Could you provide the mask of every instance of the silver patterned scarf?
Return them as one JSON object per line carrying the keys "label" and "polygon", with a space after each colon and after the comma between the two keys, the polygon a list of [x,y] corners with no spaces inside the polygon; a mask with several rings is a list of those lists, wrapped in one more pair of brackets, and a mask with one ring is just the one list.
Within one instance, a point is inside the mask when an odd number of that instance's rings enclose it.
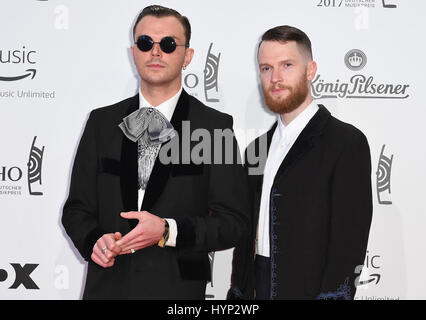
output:
{"label": "silver patterned scarf", "polygon": [[170,122],[166,119],[162,113],[154,108],[149,108],[143,107],[135,111],[123,119],[123,120],[119,125],[125,136],[132,141],[138,143],[138,175],[139,185],[141,189],[145,190],[154,164],[162,143],[166,142],[173,138],[176,134],[174,129]]}

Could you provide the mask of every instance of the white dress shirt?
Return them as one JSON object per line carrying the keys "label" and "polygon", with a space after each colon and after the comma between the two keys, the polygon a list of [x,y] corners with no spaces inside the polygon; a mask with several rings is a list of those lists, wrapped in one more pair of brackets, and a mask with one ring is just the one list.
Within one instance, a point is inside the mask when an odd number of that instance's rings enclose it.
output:
{"label": "white dress shirt", "polygon": [[[150,104],[144,97],[140,89],[139,92],[139,102],[140,100],[139,108],[144,107],[148,107],[154,108],[159,111],[165,116],[168,121],[170,121],[174,112],[182,91],[182,86],[179,91],[171,98],[165,101],[159,105],[155,107]],[[177,225],[175,219],[166,218],[169,225],[169,237],[165,245],[174,247],[176,246],[177,230]],[[145,190],[140,188],[138,191],[138,208],[141,208],[142,203],[144,198]]]}
{"label": "white dress shirt", "polygon": [[277,172],[281,164],[299,135],[319,108],[317,104],[314,101],[286,126],[282,122],[281,118],[278,114],[278,125],[273,135],[264,171],[262,190],[256,244],[256,253],[263,256],[268,257],[270,256],[270,238],[269,221],[270,215],[269,211],[270,195],[271,189]]}

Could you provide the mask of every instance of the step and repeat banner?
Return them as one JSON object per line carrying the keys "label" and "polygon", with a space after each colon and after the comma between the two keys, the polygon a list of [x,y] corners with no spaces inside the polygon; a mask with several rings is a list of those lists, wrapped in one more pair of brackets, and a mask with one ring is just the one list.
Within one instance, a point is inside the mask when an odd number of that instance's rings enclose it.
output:
{"label": "step and repeat banner", "polygon": [[[426,275],[426,204],[425,200],[426,164],[426,109],[423,96],[425,67],[424,60],[425,45],[422,33],[426,28],[426,22],[421,16],[426,10],[426,2],[419,0],[317,0],[217,1],[175,0],[156,3],[173,8],[189,18],[193,31],[191,45],[195,50],[193,61],[183,73],[183,85],[185,90],[209,106],[232,115],[236,134],[242,150],[257,136],[269,129],[275,118],[263,104],[256,58],[257,45],[263,32],[272,27],[286,24],[295,26],[306,32],[311,39],[318,71],[311,88],[313,96],[330,110],[334,116],[361,129],[368,138],[371,150],[374,211],[367,253],[363,270],[356,270],[358,286],[356,298],[362,300],[395,299],[425,299]],[[137,93],[139,80],[130,53],[133,23],[140,10],[151,3],[144,1],[84,0],[0,0],[0,111],[1,127],[0,150],[0,299],[81,299],[87,266],[68,238],[61,224],[62,209],[68,192],[72,163],[81,134],[91,109],[112,104]],[[207,299],[224,299],[230,283],[232,250],[212,253],[213,278],[206,288]]]}

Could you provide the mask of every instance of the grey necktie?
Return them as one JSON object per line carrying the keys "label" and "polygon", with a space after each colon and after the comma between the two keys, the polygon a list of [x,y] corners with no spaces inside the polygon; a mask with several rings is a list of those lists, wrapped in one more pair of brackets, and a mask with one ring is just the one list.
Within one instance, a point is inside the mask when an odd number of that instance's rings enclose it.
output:
{"label": "grey necktie", "polygon": [[170,122],[166,119],[162,113],[154,108],[148,108],[144,107],[135,111],[123,119],[119,126],[127,138],[134,142],[138,142],[138,178],[140,188],[144,190],[146,187],[154,164],[162,143],[166,142],[173,138],[176,134],[173,127]]}

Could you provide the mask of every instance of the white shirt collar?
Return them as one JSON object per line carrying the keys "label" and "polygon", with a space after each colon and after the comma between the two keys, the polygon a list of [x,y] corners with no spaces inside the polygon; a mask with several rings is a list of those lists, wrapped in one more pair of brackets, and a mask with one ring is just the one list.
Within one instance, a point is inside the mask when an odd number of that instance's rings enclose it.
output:
{"label": "white shirt collar", "polygon": [[140,89],[139,90],[139,108],[144,107],[150,107],[154,108],[162,113],[167,119],[169,122],[171,119],[173,114],[176,107],[182,91],[182,86],[179,91],[174,96],[167,100],[163,102],[159,105],[155,107],[150,104],[145,98],[142,93]]}
{"label": "white shirt collar", "polygon": [[298,136],[302,130],[303,130],[310,120],[312,118],[319,108],[316,102],[312,101],[313,102],[286,126],[283,123],[280,115],[278,115],[278,126],[279,140],[284,139],[286,143],[288,143]]}

